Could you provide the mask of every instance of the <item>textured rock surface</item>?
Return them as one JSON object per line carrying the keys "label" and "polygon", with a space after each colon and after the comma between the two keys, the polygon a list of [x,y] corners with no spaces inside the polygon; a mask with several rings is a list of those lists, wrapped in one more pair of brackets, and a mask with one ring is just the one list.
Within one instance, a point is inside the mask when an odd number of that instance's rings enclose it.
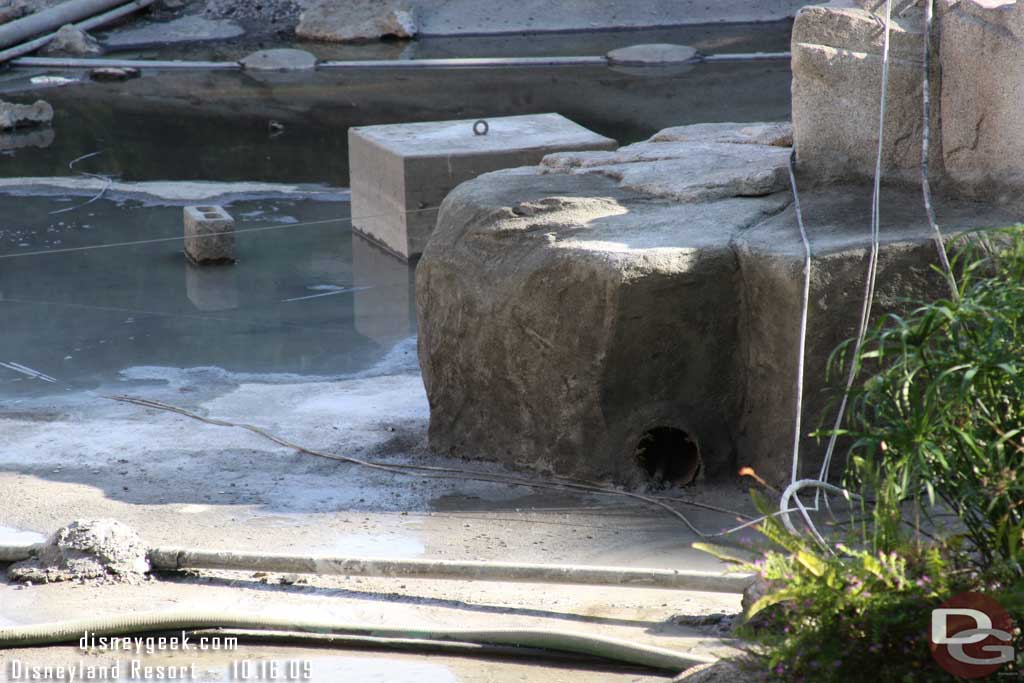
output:
{"label": "textured rock surface", "polygon": [[50,104],[42,100],[38,100],[33,105],[26,105],[16,104],[0,101],[0,130],[10,130],[18,128],[48,125],[53,121],[53,109]]}
{"label": "textured rock surface", "polygon": [[70,23],[61,27],[56,33],[52,41],[40,51],[43,55],[93,56],[103,54],[103,49],[95,39],[84,31]]}
{"label": "textured rock surface", "polygon": [[974,194],[998,197],[1006,193],[1016,197],[1024,181],[1024,111],[1024,52],[1020,49],[1024,38],[1024,2],[965,0],[954,4],[940,15],[941,44],[939,53],[942,71],[942,138],[945,169],[951,180],[962,189]]}
{"label": "textured rock surface", "polygon": [[[698,440],[709,475],[721,475],[732,468],[734,434],[729,419],[739,411],[742,382],[735,362],[739,296],[732,286],[738,266],[731,243],[742,231],[781,211],[790,201],[786,194],[744,198],[730,197],[723,187],[751,190],[745,181],[729,184],[719,176],[702,184],[695,166],[679,177],[680,164],[702,164],[712,175],[723,158],[755,152],[738,171],[742,178],[773,176],[789,151],[775,146],[713,143],[696,130],[693,142],[642,143],[611,152],[550,155],[541,169],[521,169],[487,175],[457,188],[445,201],[437,227],[417,270],[421,365],[431,404],[430,446],[440,451],[472,456],[485,455],[544,469],[638,481],[636,450],[643,435],[657,426],[679,429]],[[648,178],[664,177],[664,182],[636,183],[641,171]],[[719,153],[702,158],[709,148]]]}
{"label": "textured rock surface", "polygon": [[[623,147],[615,151],[570,152],[548,155],[541,164],[544,173],[598,174],[616,180],[622,188],[643,194],[682,202],[705,201],[721,198],[743,196],[761,196],[784,190],[788,185],[788,164],[790,149],[771,144],[756,144],[758,132],[752,128],[744,135],[743,129],[726,132],[724,128],[705,125],[685,133],[682,128],[670,129],[647,141]],[[765,140],[777,142],[785,137],[762,132]],[[746,135],[752,137],[743,144],[718,141],[741,138]]]}
{"label": "textured rock surface", "polygon": [[[749,143],[750,138],[784,141],[785,129],[745,126],[746,132],[715,127],[677,128],[661,137],[689,142],[641,143],[613,153],[553,154],[542,166],[488,174],[457,188],[446,200],[417,272],[420,358],[431,407],[430,442],[435,450],[473,457],[488,457],[573,474],[633,481],[641,478],[636,451],[641,435],[659,425],[682,430],[698,444],[707,477],[728,475],[747,464],[775,483],[789,478],[803,254],[789,193],[774,185],[764,185],[765,197],[727,196],[750,188],[744,177],[775,173],[787,148]],[[870,186],[806,189],[801,197],[814,254],[804,411],[805,432],[814,431],[834,394],[825,380],[827,359],[835,346],[855,333],[870,243],[865,209],[870,205]],[[882,246],[875,315],[898,308],[902,299],[944,291],[933,270],[935,247],[916,191],[890,191],[883,198]],[[1017,222],[1012,212],[941,200],[937,207],[948,232]],[[679,175],[680,159],[699,159],[713,145],[758,152],[730,183],[720,173],[720,156],[704,156],[710,189],[699,184],[700,169]],[[802,441],[803,473],[816,473],[823,450],[809,436]],[[663,177],[662,185],[639,186],[615,167],[647,167],[647,177]],[[733,135],[740,143],[709,142]]]}
{"label": "textured rock surface", "polygon": [[40,549],[35,558],[14,564],[8,570],[9,577],[14,580],[38,583],[91,580],[132,582],[142,580],[150,568],[147,556],[148,548],[131,528],[115,520],[77,520],[55,532]]}
{"label": "textured rock surface", "polygon": [[335,42],[362,42],[376,40],[386,36],[401,38],[411,38],[418,32],[415,12],[407,3],[390,0],[351,0],[345,3],[334,0],[316,0],[302,14],[296,32],[298,36],[308,39]]}
{"label": "textured rock surface", "polygon": [[[797,15],[792,35],[793,117],[797,154],[801,169],[821,180],[871,177],[876,164],[881,81],[882,51],[884,34],[875,15],[852,0],[835,0],[827,4],[807,7]],[[923,33],[920,14],[914,12],[894,18],[891,36],[889,89],[884,133],[883,168],[889,178],[917,179],[920,164],[922,121],[921,106]],[[939,171],[940,145],[933,146],[933,166]],[[938,99],[938,73],[932,80],[933,99]],[[934,107],[933,130],[938,130],[938,110]]]}

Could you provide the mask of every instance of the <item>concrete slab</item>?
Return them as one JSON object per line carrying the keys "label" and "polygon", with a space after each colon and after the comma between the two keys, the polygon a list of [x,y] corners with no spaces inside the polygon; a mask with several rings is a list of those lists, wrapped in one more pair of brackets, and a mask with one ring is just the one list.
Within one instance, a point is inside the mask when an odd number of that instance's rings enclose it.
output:
{"label": "concrete slab", "polygon": [[489,171],[536,164],[548,154],[561,151],[612,150],[618,145],[614,140],[597,134],[558,114],[545,114],[496,118],[479,125],[473,120],[431,122],[350,128],[349,133],[349,160],[351,179],[353,223],[355,228],[404,258],[414,257],[421,253],[434,226],[440,202],[459,184]]}

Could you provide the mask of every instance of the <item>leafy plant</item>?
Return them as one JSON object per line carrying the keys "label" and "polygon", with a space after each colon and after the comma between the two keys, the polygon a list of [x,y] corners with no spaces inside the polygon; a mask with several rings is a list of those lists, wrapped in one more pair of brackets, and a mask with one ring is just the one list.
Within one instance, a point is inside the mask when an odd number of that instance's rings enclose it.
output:
{"label": "leafy plant", "polygon": [[[778,680],[818,682],[861,680],[930,682],[952,679],[931,661],[927,638],[931,610],[953,595],[966,591],[993,593],[1011,613],[1024,613],[1024,227],[967,237],[960,243],[955,264],[960,285],[951,297],[910,306],[910,313],[888,315],[867,335],[857,358],[849,358],[854,343],[848,342],[833,354],[833,366],[856,362],[867,378],[851,393],[847,420],[839,434],[851,442],[845,488],[859,494],[857,516],[844,528],[845,542],[823,546],[818,539],[789,531],[770,513],[760,528],[770,545],[756,563],[740,563],[758,575],[765,593],[748,610],[744,633],[753,643],[751,654]],[[759,506],[766,515],[777,508],[760,499]],[[723,556],[716,548],[699,544],[702,549]]]}
{"label": "leafy plant", "polygon": [[[1024,577],[1024,320],[1024,240],[1020,227],[964,242],[959,261],[961,272],[958,296],[922,304],[905,316],[888,315],[867,337],[858,362],[877,369],[851,397],[846,434],[853,437],[847,486],[867,492],[874,497],[871,547],[886,550],[898,546],[906,532],[906,505],[933,525],[937,508],[954,513],[983,571]],[[913,520],[920,530],[920,517]]]}
{"label": "leafy plant", "polygon": [[966,559],[954,546],[920,549],[913,544],[890,553],[859,549],[840,543],[827,550],[808,537],[790,533],[776,517],[769,517],[760,528],[773,545],[754,563],[740,563],[730,554],[703,543],[694,545],[757,574],[766,593],[746,610],[746,625],[738,632],[754,645],[748,651],[753,664],[776,680],[827,683],[860,680],[869,673],[873,681],[925,683],[952,680],[932,661],[926,633],[932,608],[950,596],[969,587],[972,578],[961,571]]}

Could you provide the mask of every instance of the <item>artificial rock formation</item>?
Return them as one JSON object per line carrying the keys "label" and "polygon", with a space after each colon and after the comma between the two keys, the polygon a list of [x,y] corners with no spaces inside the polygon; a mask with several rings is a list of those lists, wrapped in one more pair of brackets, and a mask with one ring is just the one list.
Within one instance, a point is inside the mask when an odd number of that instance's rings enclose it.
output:
{"label": "artificial rock formation", "polygon": [[[724,477],[749,464],[771,481],[788,478],[793,425],[803,252],[788,186],[789,126],[716,124],[667,129],[648,141],[614,151],[551,154],[540,166],[487,174],[457,188],[447,198],[417,271],[420,359],[431,407],[430,444],[436,451],[472,457],[490,457],[563,473],[633,482],[660,474],[650,461],[651,435],[674,429],[695,446],[707,477]],[[834,395],[826,383],[826,361],[834,347],[855,333],[867,260],[869,187],[809,188],[801,195],[814,249],[804,418],[808,433],[816,427]],[[876,312],[895,309],[903,297],[943,292],[941,279],[934,274],[935,246],[917,195],[895,190],[886,196]],[[943,201],[939,206],[952,232],[1010,221],[1010,213],[979,212],[973,203]],[[813,474],[822,451],[812,438],[803,439],[805,473]],[[690,457],[677,442],[674,456]]]}
{"label": "artificial rock formation", "polygon": [[404,3],[391,0],[349,0],[345,2],[334,0],[316,0],[302,13],[296,33],[301,38],[331,42],[350,43],[372,41],[383,37],[410,38],[417,34],[416,11]]}
{"label": "artificial rock formation", "polygon": [[[878,158],[884,31],[879,0],[837,0],[801,10],[793,28],[793,131],[779,124],[710,124],[672,128],[617,151],[551,154],[539,166],[484,175],[455,189],[445,201],[417,272],[420,358],[431,406],[430,443],[437,451],[491,458],[572,474],[632,481],[663,474],[668,465],[651,461],[652,453],[690,459],[697,451],[707,477],[730,474],[746,464],[777,484],[790,478],[805,253],[789,186],[790,144],[795,146],[803,212],[812,254],[799,476],[817,476],[824,446],[809,433],[830,426],[844,378],[826,367],[832,351],[858,329],[870,248],[872,186]],[[1019,189],[1024,183],[1023,66],[1019,48],[1024,34],[1024,0],[936,0],[936,19],[928,36],[920,6],[897,3],[890,32],[888,93],[881,148],[881,238],[872,321],[915,300],[946,294],[946,282],[936,273],[937,247],[919,190],[924,132],[925,45],[929,45],[929,164],[935,208],[952,251],[963,231],[1020,223]],[[667,447],[654,436],[667,430],[686,436]]]}
{"label": "artificial rock formation", "polygon": [[86,32],[72,24],[68,24],[61,27],[56,33],[53,39],[41,50],[42,54],[50,56],[94,56],[102,54],[104,50],[98,42]]}
{"label": "artificial rock formation", "polygon": [[[999,201],[1015,200],[1024,179],[1024,112],[1019,105],[1024,99],[1024,60],[1020,48],[1024,35],[1024,3],[1020,0],[935,0],[936,17],[929,38],[920,7],[894,14],[890,39],[890,77],[884,133],[882,168],[888,178],[916,182],[920,173],[923,114],[924,50],[927,41],[931,56],[930,83],[931,103],[930,167],[933,181],[952,193]],[[881,85],[883,38],[882,3],[877,0],[837,0],[804,8],[797,16],[793,32],[793,120],[800,167],[820,179],[846,180],[871,177],[875,170]]]}

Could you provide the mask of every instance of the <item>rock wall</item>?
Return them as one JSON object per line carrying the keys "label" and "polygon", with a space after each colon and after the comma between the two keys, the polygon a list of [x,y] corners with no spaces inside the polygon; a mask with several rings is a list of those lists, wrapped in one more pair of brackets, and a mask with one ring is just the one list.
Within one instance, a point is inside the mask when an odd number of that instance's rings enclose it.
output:
{"label": "rock wall", "polygon": [[[549,155],[540,167],[488,174],[460,186],[447,197],[417,272],[420,359],[431,408],[430,443],[434,450],[456,455],[492,458],[567,474],[635,482],[646,478],[641,453],[645,436],[662,427],[685,433],[699,451],[706,477],[733,475],[739,465],[751,465],[771,481],[782,482],[790,475],[803,253],[787,183],[788,133],[780,125],[713,124],[669,129],[644,142],[614,151]],[[867,212],[872,189],[863,185],[808,189],[801,195],[814,253],[804,424],[809,435],[825,417],[836,386],[826,382],[826,362],[833,349],[856,331],[868,254]],[[889,190],[885,198],[876,316],[898,308],[902,299],[942,292],[943,283],[933,270],[936,249],[916,191]],[[1012,214],[953,200],[939,200],[948,233],[1012,222]],[[820,443],[804,438],[804,474],[815,474],[823,454]]]}
{"label": "rock wall", "polygon": [[[876,166],[880,104],[883,33],[875,14],[853,0],[835,0],[830,3],[805,7],[796,17],[792,37],[792,90],[794,135],[800,168],[815,178],[826,181],[872,177]],[[889,95],[885,122],[882,164],[888,178],[917,179],[921,162],[923,54],[922,19],[919,12],[894,20],[891,34]],[[933,146],[933,166],[938,171],[941,158],[941,145]],[[933,114],[933,131],[939,131],[937,105]],[[938,102],[938,78],[933,83],[933,101]]]}
{"label": "rock wall", "polygon": [[[1024,109],[1024,77],[1024,2],[1017,0],[937,0],[932,36],[930,169],[933,181],[947,191],[999,202],[1015,200],[1024,181]],[[796,18],[792,37],[793,67],[793,122],[800,169],[820,180],[870,179],[875,168],[880,97],[884,2],[877,0],[837,0],[804,8]],[[884,130],[882,166],[886,179],[918,183],[921,157],[924,21],[921,9],[913,5],[907,11],[894,14],[891,37],[889,92]]]}

